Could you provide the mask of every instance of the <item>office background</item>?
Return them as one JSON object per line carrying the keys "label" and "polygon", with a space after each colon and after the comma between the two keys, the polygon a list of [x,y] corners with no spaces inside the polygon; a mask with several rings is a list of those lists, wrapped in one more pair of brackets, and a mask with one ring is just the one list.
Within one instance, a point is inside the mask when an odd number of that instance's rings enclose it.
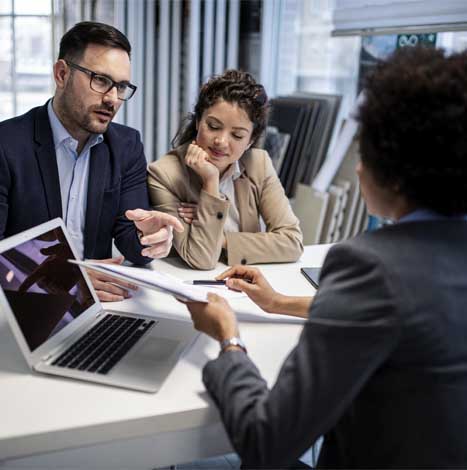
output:
{"label": "office background", "polygon": [[[148,161],[154,160],[166,152],[183,116],[193,106],[200,84],[211,74],[220,73],[227,67],[238,67],[251,72],[264,84],[270,97],[275,98],[301,92],[342,95],[342,99],[329,148],[333,147],[338,131],[356,99],[368,53],[379,58],[390,52],[403,40],[410,45],[423,37],[435,46],[456,52],[467,48],[467,27],[466,0],[163,0],[0,0],[0,121],[23,113],[35,106],[43,104],[53,93],[52,66],[57,56],[59,40],[63,33],[79,20],[95,20],[115,25],[127,35],[133,47],[132,66],[133,82],[138,85],[138,94],[122,107],[116,121],[136,128],[141,132]],[[321,194],[305,192],[302,199],[306,210],[301,220],[309,219],[310,230],[315,238],[314,242],[336,241],[330,230],[316,233],[316,220],[308,216],[317,207],[309,202],[320,202]],[[345,233],[351,235],[368,225],[349,224]],[[321,215],[329,223],[329,209]],[[327,204],[336,215],[335,202]]]}
{"label": "office background", "polygon": [[[467,2],[463,0],[264,0],[0,0],[0,120],[21,114],[33,107],[43,104],[53,93],[52,66],[57,56],[59,40],[64,32],[78,21],[93,20],[113,24],[127,35],[132,45],[132,82],[139,86],[136,95],[120,109],[115,121],[134,127],[141,132],[147,160],[152,161],[166,153],[183,117],[193,106],[200,86],[210,75],[220,73],[227,68],[239,68],[249,71],[263,84],[271,98],[307,93],[339,97],[339,104],[324,154],[333,149],[344,120],[348,118],[367,69],[375,59],[383,58],[397,47],[413,45],[421,41],[453,52],[467,48]],[[331,242],[353,235],[373,224],[363,212],[363,203],[355,196],[352,210],[351,195],[359,190],[351,180],[352,167],[336,181],[329,181],[318,194],[309,187],[299,186],[294,208],[301,221],[306,243]],[[295,196],[301,166],[297,163],[295,174],[283,170],[280,176],[289,196]],[[317,130],[311,142],[321,135]],[[342,190],[341,179],[347,180]]]}
{"label": "office background", "polygon": [[[58,42],[64,31],[80,20],[97,20],[115,25],[127,34],[133,46],[132,68],[133,80],[140,88],[132,100],[122,108],[117,120],[141,130],[149,162],[165,153],[182,117],[192,106],[201,82],[214,73],[219,73],[228,67],[239,67],[253,73],[265,86],[271,97],[302,91],[318,93],[337,93],[343,96],[338,122],[347,114],[356,96],[362,40],[360,35],[335,37],[330,35],[334,28],[333,13],[340,2],[335,0],[0,0],[0,120],[20,114],[34,106],[42,104],[53,92],[51,69],[57,54]],[[455,50],[467,47],[467,32],[458,31],[438,34],[437,45]],[[359,0],[339,0],[344,4],[357,5]],[[399,4],[397,0],[373,1],[374,3]],[[416,14],[416,4],[432,2],[408,1]]]}

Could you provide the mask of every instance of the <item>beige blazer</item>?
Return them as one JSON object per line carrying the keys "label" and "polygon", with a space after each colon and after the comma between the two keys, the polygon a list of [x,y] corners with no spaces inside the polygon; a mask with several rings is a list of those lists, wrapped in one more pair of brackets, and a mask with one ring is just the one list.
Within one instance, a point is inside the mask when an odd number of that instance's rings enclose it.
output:
{"label": "beige blazer", "polygon": [[[297,217],[293,213],[287,198],[266,151],[258,149],[251,149],[244,154],[239,162],[242,175],[234,181],[236,203],[240,217],[240,232],[225,232],[227,261],[229,265],[296,261],[303,252],[302,235]],[[198,269],[213,269],[221,256],[224,224],[229,211],[230,201],[210,195],[203,190],[201,178],[183,162],[188,145],[184,145],[175,149],[148,166],[148,181],[150,197],[154,209],[166,212],[178,217],[177,208],[181,202],[198,203],[198,219],[190,225],[182,221],[185,229],[183,233],[174,233],[174,246],[179,255],[192,267]],[[267,232],[260,232],[260,215],[265,221]]]}

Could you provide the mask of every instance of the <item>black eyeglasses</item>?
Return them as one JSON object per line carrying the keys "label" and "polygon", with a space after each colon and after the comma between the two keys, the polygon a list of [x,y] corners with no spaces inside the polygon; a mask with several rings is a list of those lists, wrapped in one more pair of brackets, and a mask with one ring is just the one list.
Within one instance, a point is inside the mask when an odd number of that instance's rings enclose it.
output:
{"label": "black eyeglasses", "polygon": [[102,94],[106,94],[115,86],[117,90],[117,98],[123,101],[128,101],[133,96],[137,89],[137,86],[127,82],[116,82],[107,76],[99,74],[79,65],[65,59],[67,65],[90,76],[90,87],[92,90]]}

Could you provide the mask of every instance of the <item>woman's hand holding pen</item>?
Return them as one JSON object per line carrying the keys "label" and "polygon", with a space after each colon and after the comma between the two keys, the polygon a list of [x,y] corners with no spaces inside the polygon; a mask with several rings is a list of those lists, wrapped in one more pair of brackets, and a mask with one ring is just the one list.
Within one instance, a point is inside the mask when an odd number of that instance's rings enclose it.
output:
{"label": "woman's hand holding pen", "polygon": [[226,285],[231,289],[243,292],[254,302],[265,311],[269,313],[277,312],[276,306],[281,295],[274,290],[260,271],[256,268],[237,265],[220,274],[216,279],[221,280],[226,279]]}
{"label": "woman's hand holding pen", "polygon": [[215,278],[219,280],[227,279],[226,284],[230,289],[241,291],[247,294],[249,298],[265,311],[269,313],[277,313],[304,318],[307,318],[313,298],[308,296],[297,297],[293,296],[286,296],[275,291],[268,282],[260,271],[256,268],[238,265],[229,269]]}

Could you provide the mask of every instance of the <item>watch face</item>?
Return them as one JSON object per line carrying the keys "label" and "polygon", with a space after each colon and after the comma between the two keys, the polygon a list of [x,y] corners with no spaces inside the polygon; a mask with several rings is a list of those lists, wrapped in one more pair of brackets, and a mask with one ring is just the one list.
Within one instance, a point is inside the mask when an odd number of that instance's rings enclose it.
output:
{"label": "watch face", "polygon": [[229,346],[237,346],[244,350],[246,352],[247,352],[246,347],[243,341],[238,337],[232,337],[221,342],[221,351],[223,351]]}

